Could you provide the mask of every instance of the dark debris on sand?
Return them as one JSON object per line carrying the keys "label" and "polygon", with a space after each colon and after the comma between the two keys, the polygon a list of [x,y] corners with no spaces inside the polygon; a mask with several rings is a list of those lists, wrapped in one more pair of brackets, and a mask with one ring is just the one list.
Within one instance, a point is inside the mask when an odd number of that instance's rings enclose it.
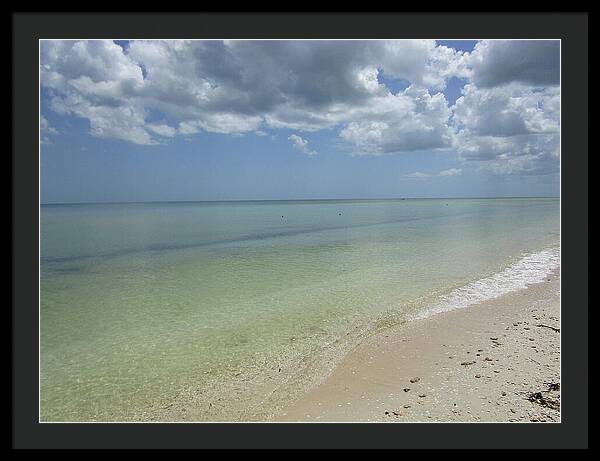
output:
{"label": "dark debris on sand", "polygon": [[560,383],[545,383],[548,387],[546,390],[534,392],[528,394],[527,399],[531,402],[539,405],[543,407],[558,411],[560,411],[560,394],[555,397],[548,394],[560,391]]}

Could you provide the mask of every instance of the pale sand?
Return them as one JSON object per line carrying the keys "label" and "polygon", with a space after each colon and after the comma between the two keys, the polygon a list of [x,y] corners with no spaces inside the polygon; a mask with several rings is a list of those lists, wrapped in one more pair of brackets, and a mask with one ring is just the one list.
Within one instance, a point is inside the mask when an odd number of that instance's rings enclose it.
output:
{"label": "pale sand", "polygon": [[[560,381],[560,333],[542,325],[560,328],[560,277],[558,270],[543,282],[490,301],[397,326],[367,339],[346,356],[327,379],[273,416],[273,421],[395,421],[429,422],[436,421],[560,421],[559,403],[561,393],[556,388]],[[536,401],[529,400],[530,394],[540,392]]]}

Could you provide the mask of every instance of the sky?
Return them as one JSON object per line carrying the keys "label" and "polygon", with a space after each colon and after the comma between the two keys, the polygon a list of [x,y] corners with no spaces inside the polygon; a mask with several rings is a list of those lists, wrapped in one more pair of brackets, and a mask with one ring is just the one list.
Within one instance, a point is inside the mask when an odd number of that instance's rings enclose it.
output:
{"label": "sky", "polygon": [[559,196],[560,157],[560,41],[446,40],[184,41],[45,40],[40,42],[40,202],[50,203],[361,198]]}

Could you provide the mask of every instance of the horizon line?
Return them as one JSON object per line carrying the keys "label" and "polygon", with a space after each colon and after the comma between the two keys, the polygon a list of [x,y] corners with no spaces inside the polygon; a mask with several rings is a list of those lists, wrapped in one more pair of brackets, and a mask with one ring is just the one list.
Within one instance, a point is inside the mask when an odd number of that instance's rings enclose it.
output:
{"label": "horizon line", "polygon": [[552,198],[560,200],[560,196],[460,196],[458,197],[403,197],[369,198],[309,198],[287,199],[235,199],[213,200],[159,200],[137,201],[100,201],[78,202],[39,202],[39,206],[56,205],[95,205],[122,204],[177,203],[227,203],[250,202],[290,202],[313,201],[388,201],[411,200],[446,200],[469,199],[527,199],[544,198],[548,199]]}

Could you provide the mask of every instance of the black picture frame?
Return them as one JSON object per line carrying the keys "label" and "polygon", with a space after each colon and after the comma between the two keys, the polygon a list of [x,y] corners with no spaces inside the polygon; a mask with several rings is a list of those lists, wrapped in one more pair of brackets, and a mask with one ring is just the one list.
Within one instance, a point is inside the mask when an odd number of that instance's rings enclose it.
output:
{"label": "black picture frame", "polygon": [[[12,448],[24,448],[588,448],[588,14],[584,13],[220,13],[17,13],[12,14],[12,313],[11,317],[12,383]],[[39,212],[38,165],[38,40],[44,38],[383,38],[434,38],[443,39],[476,38],[561,38],[562,72],[561,174],[562,376],[562,422],[558,424],[431,423],[363,424],[230,423],[218,424],[128,423],[38,424],[38,216]]]}

